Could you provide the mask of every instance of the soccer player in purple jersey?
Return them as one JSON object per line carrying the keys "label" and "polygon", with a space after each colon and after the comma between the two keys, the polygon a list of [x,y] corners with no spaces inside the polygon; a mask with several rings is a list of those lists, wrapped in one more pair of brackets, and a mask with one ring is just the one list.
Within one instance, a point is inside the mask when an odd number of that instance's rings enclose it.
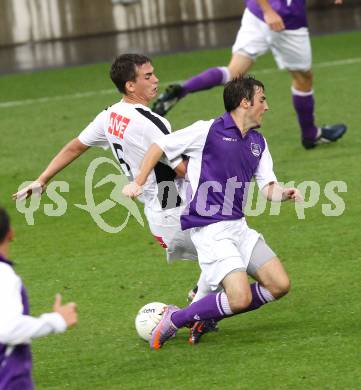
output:
{"label": "soccer player in purple jersey", "polygon": [[[268,110],[263,83],[249,76],[237,78],[226,84],[224,91],[224,103],[226,111],[221,117],[210,121],[198,121],[186,128],[164,137],[151,146],[144,159],[139,174],[133,182],[124,187],[123,193],[131,197],[139,195],[150,171],[163,154],[170,158],[183,154],[189,157],[187,172],[191,192],[188,202],[188,206],[181,216],[182,230],[190,229],[191,238],[197,250],[199,263],[204,277],[213,292],[182,310],[170,304],[166,309],[161,321],[153,332],[150,343],[151,348],[158,349],[181,328],[193,321],[220,320],[224,318],[256,309],[287,294],[291,284],[281,262],[259,233],[247,226],[243,209],[249,183],[254,177],[263,194],[271,201],[303,200],[297,188],[284,188],[278,182],[273,170],[272,159],[265,139],[262,134],[255,130],[261,125],[263,114]],[[250,285],[248,279],[248,274],[257,281]]]}
{"label": "soccer player in purple jersey", "polygon": [[[218,67],[210,68],[191,78],[181,85],[175,84],[169,86],[154,103],[153,110],[163,116],[182,98],[190,93],[208,89],[225,83],[233,78],[246,73],[252,66],[255,60],[260,56],[271,50],[279,68],[288,70],[292,79],[292,100],[297,116],[301,132],[301,142],[306,149],[311,149],[320,144],[337,141],[346,131],[346,125],[340,124],[321,127],[316,127],[314,113],[313,78],[311,67],[311,48],[306,13],[306,0],[246,0],[246,8],[242,18],[241,26],[232,49],[232,58],[227,67]],[[334,0],[334,4],[342,4],[342,0]]]}
{"label": "soccer player in purple jersey", "polygon": [[14,234],[11,228],[8,213],[0,207],[0,390],[30,390],[34,389],[32,377],[32,362],[30,346],[31,340],[49,334],[63,332],[69,327],[75,325],[77,321],[76,305],[72,303],[61,305],[61,296],[57,294],[52,313],[43,314],[38,318],[29,316],[29,305],[26,290],[21,280],[14,271],[12,262],[8,260],[9,245]]}

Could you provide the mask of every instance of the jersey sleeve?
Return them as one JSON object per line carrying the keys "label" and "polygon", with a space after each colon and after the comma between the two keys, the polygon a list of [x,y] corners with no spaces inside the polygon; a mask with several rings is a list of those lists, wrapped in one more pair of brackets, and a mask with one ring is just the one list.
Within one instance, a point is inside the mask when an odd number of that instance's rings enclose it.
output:
{"label": "jersey sleeve", "polygon": [[168,160],[167,158],[167,165],[169,165],[173,170],[182,162],[183,158],[182,157],[178,157],[172,160]]}
{"label": "jersey sleeve", "polygon": [[45,336],[49,334],[62,332],[66,330],[66,325],[65,321],[61,315],[57,313],[47,313],[38,318],[23,314],[23,306],[21,296],[21,280],[14,272],[10,266],[4,264],[0,264],[0,343],[8,345],[15,345],[29,343],[35,338]]}
{"label": "jersey sleeve", "polygon": [[[144,138],[146,149],[148,149],[153,143],[157,143],[161,139],[169,135],[172,131],[171,126],[169,121],[162,117],[163,118],[159,118],[159,123],[155,126],[149,126],[149,128],[146,128],[144,132]],[[162,156],[160,161],[165,164],[169,166],[174,170],[182,161],[182,157],[178,156],[175,158],[170,160],[167,156]]]}
{"label": "jersey sleeve", "polygon": [[265,149],[262,154],[260,161],[254,176],[259,188],[259,189],[263,189],[267,185],[272,182],[277,182],[276,176],[273,170],[273,163],[271,155],[269,151],[267,143],[264,138],[265,144]]}
{"label": "jersey sleeve", "polygon": [[[159,161],[169,166],[174,170],[181,162],[182,160],[182,156],[178,156],[173,159],[170,160],[167,155],[163,155]],[[149,144],[149,146],[153,143],[163,142],[161,140],[161,139],[168,136],[169,135],[162,134],[162,135],[153,140],[153,142]]]}
{"label": "jersey sleeve", "polygon": [[199,121],[185,128],[165,136],[160,139],[156,141],[157,145],[163,150],[169,161],[173,161],[177,158],[181,158],[181,155],[186,155],[191,156],[199,150],[203,148],[208,134],[209,129],[213,121]]}
{"label": "jersey sleeve", "polygon": [[109,144],[105,135],[105,129],[104,129],[106,121],[107,115],[107,111],[105,110],[96,116],[96,117],[78,136],[79,141],[85,145],[92,147],[94,146],[103,148],[104,149],[109,149]]}

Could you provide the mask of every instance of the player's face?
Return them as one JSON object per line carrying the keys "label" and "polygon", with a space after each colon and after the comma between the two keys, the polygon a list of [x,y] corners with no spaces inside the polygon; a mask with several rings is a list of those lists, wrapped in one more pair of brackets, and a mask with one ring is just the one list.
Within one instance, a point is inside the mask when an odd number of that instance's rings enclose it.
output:
{"label": "player's face", "polygon": [[268,105],[266,99],[266,97],[262,88],[258,87],[255,88],[255,93],[253,99],[253,104],[250,106],[249,111],[249,116],[250,120],[254,123],[253,127],[257,127],[261,126],[263,114],[268,110]]}
{"label": "player's face", "polygon": [[146,63],[137,67],[137,74],[136,79],[134,83],[134,93],[146,102],[149,103],[152,99],[156,97],[159,79],[155,76],[153,67],[150,63]]}

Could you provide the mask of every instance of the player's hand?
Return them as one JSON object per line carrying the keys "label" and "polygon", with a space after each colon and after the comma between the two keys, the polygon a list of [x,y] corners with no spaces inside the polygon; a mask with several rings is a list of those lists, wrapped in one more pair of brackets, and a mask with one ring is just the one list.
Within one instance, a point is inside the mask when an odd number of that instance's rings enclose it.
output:
{"label": "player's hand", "polygon": [[34,193],[42,194],[45,190],[46,188],[46,184],[39,181],[40,180],[36,180],[21,190],[13,194],[12,197],[13,200],[22,200],[26,199]]}
{"label": "player's hand", "polygon": [[138,196],[142,194],[143,191],[142,186],[138,185],[135,181],[133,181],[123,187],[122,194],[127,197],[133,198]]}
{"label": "player's hand", "polygon": [[64,319],[68,327],[74,326],[77,323],[78,319],[77,311],[77,307],[75,303],[68,303],[64,305],[62,305],[62,301],[61,303],[62,298],[60,294],[57,294],[55,298],[55,302],[53,306],[53,311],[59,313]]}
{"label": "player's hand", "polygon": [[343,4],[343,0],[334,0],[334,4],[337,5],[342,5]]}
{"label": "player's hand", "polygon": [[285,26],[283,20],[279,14],[275,11],[271,9],[264,13],[264,18],[265,22],[269,27],[272,31],[278,32],[284,30]]}
{"label": "player's hand", "polygon": [[293,200],[296,202],[301,202],[304,200],[303,197],[300,192],[297,188],[284,188],[282,194],[283,201],[284,200]]}

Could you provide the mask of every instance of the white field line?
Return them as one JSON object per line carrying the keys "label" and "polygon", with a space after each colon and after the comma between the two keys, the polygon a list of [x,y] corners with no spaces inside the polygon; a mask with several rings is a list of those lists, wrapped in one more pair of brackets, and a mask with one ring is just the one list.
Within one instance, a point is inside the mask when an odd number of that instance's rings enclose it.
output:
{"label": "white field line", "polygon": [[[42,98],[20,100],[4,102],[0,102],[0,109],[5,108],[21,106],[34,104],[38,104],[59,101],[64,100],[79,99],[101,95],[112,94],[117,91],[114,89],[108,89],[104,90],[100,90],[64,95],[42,97]],[[361,62],[361,58],[351,58],[342,60],[330,61],[313,64],[313,68],[320,68],[341,66],[350,65],[356,64]],[[267,74],[271,73],[278,72],[278,68],[267,68],[265,69],[257,70],[256,74]],[[161,83],[158,85],[163,86],[174,83],[179,83],[182,81],[170,81],[166,83]]]}

